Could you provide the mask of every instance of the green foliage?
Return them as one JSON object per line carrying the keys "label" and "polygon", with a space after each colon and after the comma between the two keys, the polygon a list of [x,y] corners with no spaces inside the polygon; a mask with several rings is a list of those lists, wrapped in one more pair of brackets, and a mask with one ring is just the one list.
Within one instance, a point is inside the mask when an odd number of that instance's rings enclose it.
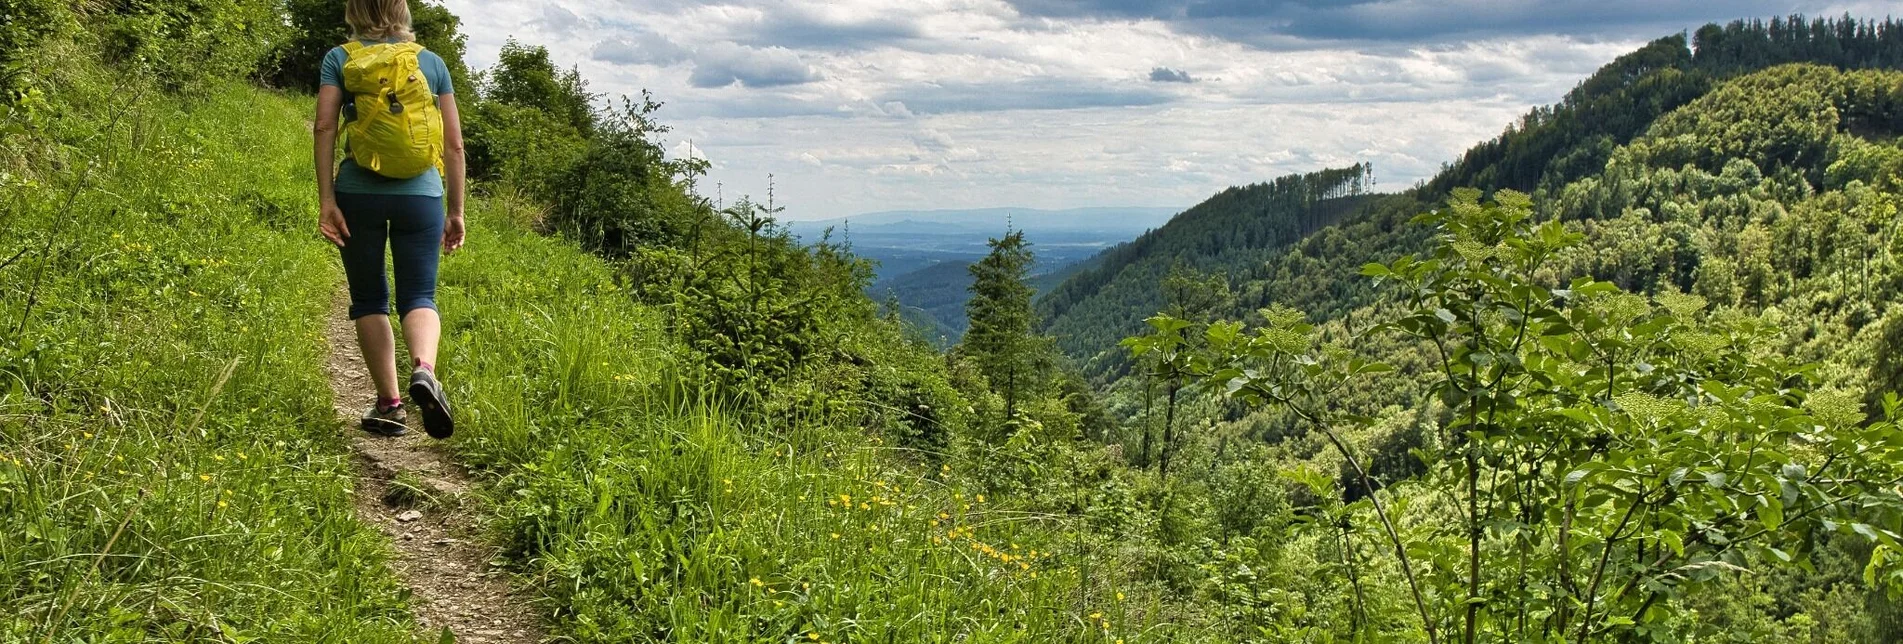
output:
{"label": "green foliage", "polygon": [[28,85],[27,66],[34,58],[33,53],[48,36],[58,33],[73,17],[59,0],[0,0],[0,110],[8,103],[17,102]]}
{"label": "green foliage", "polygon": [[[587,91],[587,84],[576,69],[563,70],[557,69],[546,47],[525,45],[511,38],[500,50],[496,66],[487,72],[483,84],[483,95],[485,99],[506,105],[542,110],[584,136],[592,135],[597,117],[592,104],[598,96]],[[644,117],[653,110],[647,109],[639,113]],[[610,115],[616,118],[624,115]]]}
{"label": "green foliage", "polygon": [[504,183],[531,194],[552,194],[562,174],[578,163],[588,145],[581,133],[547,112],[535,107],[522,107],[484,100],[467,106],[460,105],[464,135],[468,178],[484,183],[479,186],[492,191]]}
{"label": "green foliage", "polygon": [[81,18],[87,30],[96,36],[105,61],[122,69],[150,73],[164,89],[176,91],[211,88],[206,82],[247,76],[256,70],[274,48],[289,36],[275,0],[125,0],[89,10],[82,9]]}
{"label": "green foliage", "polygon": [[[1463,191],[1443,210],[1421,217],[1441,232],[1434,254],[1366,266],[1365,275],[1394,283],[1405,307],[1391,329],[1432,343],[1441,359],[1433,389],[1446,409],[1444,450],[1415,452],[1428,466],[1415,495],[1456,510],[1451,516],[1416,517],[1405,531],[1379,491],[1367,497],[1414,595],[1429,640],[1545,641],[1641,638],[1671,641],[1689,627],[1672,607],[1694,588],[1724,579],[1729,570],[1790,565],[1823,533],[1866,539],[1877,547],[1872,570],[1892,570],[1882,553],[1896,547],[1895,526],[1903,501],[1893,489],[1903,436],[1889,419],[1866,423],[1855,396],[1809,388],[1807,371],[1753,350],[1776,333],[1764,320],[1731,312],[1706,313],[1703,298],[1666,292],[1651,300],[1587,278],[1553,289],[1535,278],[1559,251],[1581,240],[1554,221],[1534,226],[1527,197],[1503,191],[1497,204],[1482,205],[1476,191]],[[1340,429],[1366,421],[1325,404],[1335,390],[1388,368],[1313,340],[1313,329],[1293,314],[1271,310],[1253,334],[1234,323],[1217,324],[1208,331],[1208,348],[1182,360],[1214,390],[1250,402],[1284,407],[1329,438],[1368,489],[1375,489]],[[1183,340],[1167,333],[1136,343],[1137,351],[1172,351]],[[1166,317],[1155,322],[1160,330],[1183,324]],[[1891,397],[1885,415],[1892,418],[1899,403]]]}
{"label": "green foliage", "polygon": [[621,108],[605,113],[579,157],[553,176],[544,196],[553,206],[546,224],[594,251],[615,258],[627,257],[638,247],[653,245],[689,246],[698,242],[694,235],[704,234],[708,217],[706,201],[691,193],[694,180],[704,173],[708,163],[700,159],[668,159],[657,137],[668,130],[652,119],[660,104],[644,93],[639,103],[625,99]]}
{"label": "green foliage", "polygon": [[644,251],[634,268],[644,298],[666,308],[674,334],[695,351],[720,386],[733,392],[764,393],[786,382],[811,359],[831,360],[842,348],[843,321],[871,321],[873,309],[861,293],[870,276],[869,266],[828,246],[802,248],[771,219],[772,210],[744,199],[721,214],[727,219],[707,222],[688,250],[655,247]]}

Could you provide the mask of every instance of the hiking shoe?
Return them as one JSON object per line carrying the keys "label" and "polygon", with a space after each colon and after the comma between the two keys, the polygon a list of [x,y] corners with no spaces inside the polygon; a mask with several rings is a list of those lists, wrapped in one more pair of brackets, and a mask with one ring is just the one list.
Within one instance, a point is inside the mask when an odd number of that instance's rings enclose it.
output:
{"label": "hiking shoe", "polygon": [[411,401],[416,404],[423,417],[424,428],[430,437],[437,439],[447,438],[453,434],[453,422],[449,405],[441,385],[429,369],[416,369],[411,376],[408,390]]}
{"label": "hiking shoe", "polygon": [[373,404],[364,414],[362,418],[362,428],[367,432],[381,436],[392,437],[401,436],[407,433],[406,418],[405,410],[401,404],[386,408]]}

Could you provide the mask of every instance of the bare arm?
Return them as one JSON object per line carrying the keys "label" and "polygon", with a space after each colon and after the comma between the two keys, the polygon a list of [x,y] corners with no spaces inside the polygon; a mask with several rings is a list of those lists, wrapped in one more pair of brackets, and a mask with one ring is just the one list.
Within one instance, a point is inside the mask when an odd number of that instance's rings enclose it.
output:
{"label": "bare arm", "polygon": [[454,93],[440,95],[437,100],[443,118],[444,132],[444,144],[442,157],[444,170],[446,211],[445,233],[443,242],[445,251],[453,252],[463,245],[465,229],[463,217],[465,196],[466,168],[464,144],[459,115]]}
{"label": "bare arm", "polygon": [[335,151],[343,93],[341,88],[331,85],[322,85],[317,94],[317,110],[313,124],[314,148],[314,164],[318,189],[320,213],[319,222],[320,233],[334,244],[342,248],[349,235],[343,216],[336,204],[334,188]]}

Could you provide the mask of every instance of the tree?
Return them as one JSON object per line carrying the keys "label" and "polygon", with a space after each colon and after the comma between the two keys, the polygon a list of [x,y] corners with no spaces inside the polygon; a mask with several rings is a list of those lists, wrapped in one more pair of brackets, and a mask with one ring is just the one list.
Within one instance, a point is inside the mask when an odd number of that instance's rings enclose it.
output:
{"label": "tree", "polygon": [[1034,317],[1031,305],[1033,289],[1024,282],[1034,258],[1021,231],[1013,231],[1002,237],[989,240],[990,254],[968,268],[974,280],[969,290],[973,297],[965,304],[970,327],[959,347],[960,352],[972,358],[993,389],[1004,399],[1004,423],[1015,417],[1022,400],[1043,390],[1049,371],[1050,362],[1044,340],[1033,333]]}
{"label": "tree", "polygon": [[540,109],[564,122],[585,136],[592,136],[597,126],[597,118],[593,103],[598,96],[588,91],[586,82],[575,68],[561,70],[555,66],[547,49],[540,45],[531,46],[509,39],[500,50],[497,64],[489,70],[483,84],[483,98],[507,105]]}

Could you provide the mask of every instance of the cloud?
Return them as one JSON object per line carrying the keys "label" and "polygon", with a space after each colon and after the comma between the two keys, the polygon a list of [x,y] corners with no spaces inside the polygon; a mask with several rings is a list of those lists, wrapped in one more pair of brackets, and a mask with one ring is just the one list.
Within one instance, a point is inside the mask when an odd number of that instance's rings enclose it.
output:
{"label": "cloud", "polygon": [[1031,78],[1019,80],[981,83],[958,80],[951,80],[905,87],[895,90],[889,100],[900,101],[915,114],[932,114],[1018,110],[1057,110],[1102,107],[1127,107],[1159,105],[1174,100],[1170,95],[1148,88],[1136,86],[1122,87],[1091,82],[1054,78]]}
{"label": "cloud", "polygon": [[920,132],[912,138],[920,148],[935,152],[944,152],[952,149],[955,145],[955,141],[948,135],[941,131],[928,128]]}
{"label": "cloud", "polygon": [[662,35],[642,30],[627,30],[618,35],[597,42],[590,54],[593,60],[619,64],[649,64],[664,65],[682,62],[689,58],[689,52]]}
{"label": "cloud", "polygon": [[794,51],[783,47],[756,48],[722,42],[694,53],[694,70],[689,81],[696,88],[718,88],[737,84],[751,88],[769,88],[803,84],[821,80],[821,75]]}
{"label": "cloud", "polygon": [[1709,21],[1725,22],[1739,17],[1779,15],[1793,11],[1805,11],[1821,15],[1839,6],[1835,2],[1762,0],[1606,0],[1559,2],[1552,0],[1006,0],[1024,15],[1039,18],[1106,20],[1157,20],[1186,33],[1217,37],[1261,47],[1280,48],[1311,46],[1317,41],[1381,41],[1411,43],[1491,36],[1554,34],[1602,37],[1652,36]]}
{"label": "cloud", "polygon": [[551,3],[543,5],[540,17],[532,22],[536,25],[556,33],[569,33],[583,26],[585,22],[582,18],[573,12],[557,4]]}
{"label": "cloud", "polygon": [[859,51],[900,41],[923,37],[921,25],[907,17],[842,15],[837,11],[827,11],[828,7],[811,7],[794,4],[772,4],[770,11],[736,33],[736,41],[749,45],[832,51]]}
{"label": "cloud", "polygon": [[1149,81],[1156,82],[1193,83],[1196,79],[1185,71],[1159,66],[1152,69],[1148,76]]}
{"label": "cloud", "polygon": [[915,116],[903,101],[888,101],[877,106],[880,113],[887,116],[902,118],[909,118]]}

